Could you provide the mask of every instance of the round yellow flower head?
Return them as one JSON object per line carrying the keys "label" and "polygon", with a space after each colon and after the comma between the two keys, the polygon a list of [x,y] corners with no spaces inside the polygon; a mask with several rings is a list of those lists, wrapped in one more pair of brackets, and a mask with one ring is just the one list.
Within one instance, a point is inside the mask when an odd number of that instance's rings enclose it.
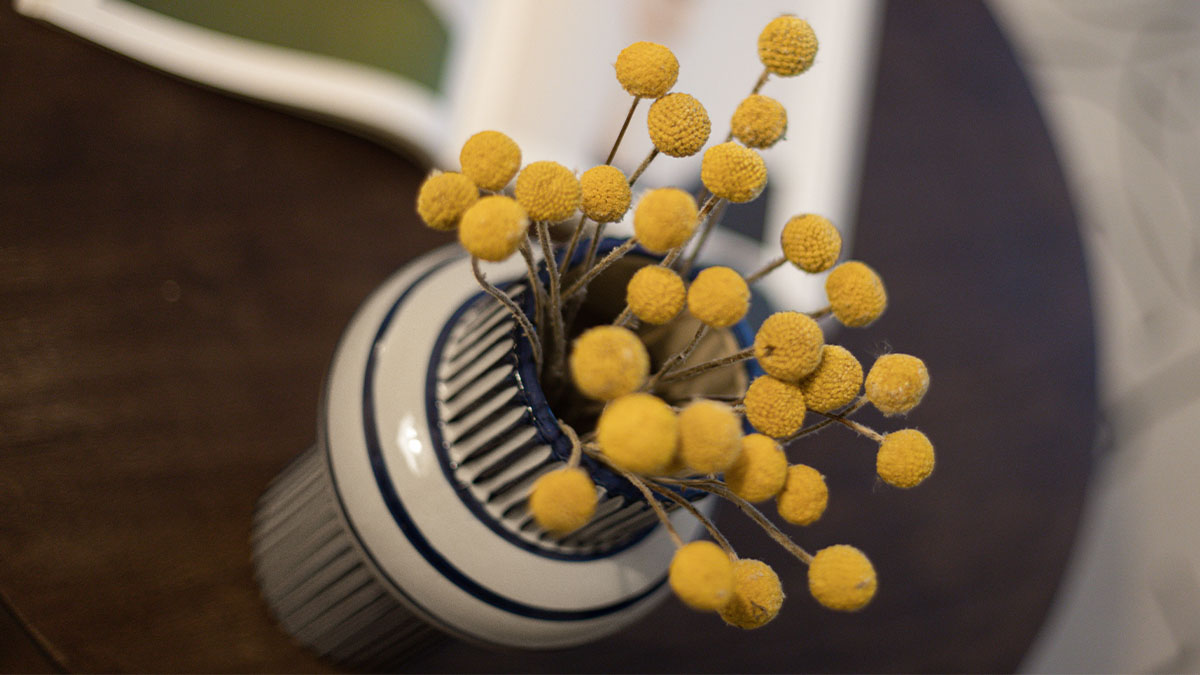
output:
{"label": "round yellow flower head", "polygon": [[623,88],[631,95],[643,98],[660,98],[675,84],[679,69],[678,61],[670,49],[662,45],[650,42],[640,41],[629,45],[620,52],[615,63],[616,77]]}
{"label": "round yellow flower head", "polygon": [[904,429],[886,434],[877,454],[876,465],[878,475],[888,484],[900,488],[912,488],[924,481],[934,469],[935,459],[933,446],[925,434],[915,429]]}
{"label": "round yellow flower head", "polygon": [[649,368],[649,355],[644,345],[634,332],[622,327],[603,325],[588,329],[574,341],[569,363],[572,379],[577,389],[587,397],[598,400],[611,400],[637,390],[645,382]]}
{"label": "round yellow flower head", "polygon": [[653,395],[644,393],[634,393],[619,398],[607,404],[597,423],[597,441],[603,454],[617,466],[628,471],[645,474],[662,474],[675,457],[678,440],[678,421],[676,415],[669,405]]}
{"label": "round yellow flower head", "polygon": [[767,174],[765,163],[757,152],[732,141],[716,145],[705,151],[702,161],[701,172],[701,180],[705,187],[715,195],[735,203],[749,202],[759,196],[766,184]]}
{"label": "round yellow flower head", "polygon": [[722,472],[736,461],[742,449],[740,419],[729,405],[710,400],[697,400],[687,405],[679,414],[679,457],[687,468],[696,473],[711,474]]}
{"label": "round yellow flower head", "polygon": [[734,582],[732,599],[718,613],[727,624],[747,630],[755,629],[767,624],[776,617],[784,600],[784,596],[779,578],[772,568],[761,561],[749,559],[739,559],[733,563]]}
{"label": "round yellow flower head", "polygon": [[781,238],[781,245],[785,256],[792,264],[809,273],[822,272],[832,267],[840,255],[842,243],[841,235],[829,220],[817,214],[796,215],[785,224]]}
{"label": "round yellow flower head", "polygon": [[806,526],[815,522],[824,514],[828,501],[828,490],[823,476],[815,469],[806,465],[797,464],[789,467],[783,489],[777,497],[777,505],[780,516],[789,523]]}
{"label": "round yellow flower head", "polygon": [[478,200],[479,195],[476,186],[463,174],[450,172],[436,172],[428,177],[422,184],[419,190],[417,204],[417,213],[430,228],[446,231],[452,230],[457,227],[463,213]]}
{"label": "round yellow flower head", "polygon": [[775,99],[758,94],[753,94],[741,102],[731,117],[731,134],[749,148],[767,148],[773,145],[786,133],[787,123],[787,113],[783,105]]}
{"label": "round yellow flower head", "polygon": [[725,606],[732,598],[734,587],[734,566],[727,553],[711,541],[694,541],[677,549],[669,568],[669,582],[676,595],[686,604],[694,609],[702,611],[716,611]]}
{"label": "round yellow flower head", "polygon": [[481,189],[492,191],[501,191],[518,172],[521,162],[521,151],[513,140],[501,132],[488,130],[477,133],[467,140],[460,152],[460,162],[463,173]]}
{"label": "round yellow flower head", "polygon": [[781,446],[770,437],[760,434],[748,434],[742,440],[742,450],[737,460],[724,473],[725,483],[732,491],[746,500],[753,503],[761,502],[776,496],[784,486],[788,469],[787,458]]}
{"label": "round yellow flower head", "polygon": [[864,263],[857,261],[847,261],[837,266],[827,277],[825,287],[834,316],[844,325],[850,327],[863,327],[873,323],[887,307],[887,295],[881,280],[877,273]]}
{"label": "round yellow flower head", "polygon": [[639,201],[634,213],[633,224],[635,235],[644,248],[653,253],[662,254],[685,243],[691,236],[697,224],[698,209],[692,195],[676,188],[659,188],[647,192]]}
{"label": "round yellow flower head", "polygon": [[780,380],[795,382],[813,372],[821,361],[824,336],[817,322],[807,315],[796,312],[778,312],[767,318],[756,333],[754,344],[754,354],[758,362],[767,373]]}
{"label": "round yellow flower head", "polygon": [[888,416],[906,413],[918,405],[927,391],[930,381],[928,372],[922,360],[914,356],[903,354],[887,354],[878,358],[867,375],[865,382],[865,392],[869,401],[879,410]]}
{"label": "round yellow flower head", "polygon": [[543,475],[534,483],[529,499],[529,508],[534,518],[541,527],[551,532],[565,534],[580,528],[590,520],[595,513],[597,502],[596,487],[586,471],[580,468],[564,467]]}
{"label": "round yellow flower head", "polygon": [[750,385],[744,398],[744,402],[747,418],[751,425],[761,433],[774,438],[786,437],[798,431],[802,426],[806,411],[805,401],[801,389],[797,386],[765,375],[757,378]]}
{"label": "round yellow flower head", "polygon": [[749,307],[750,292],[747,284],[740,274],[731,268],[718,266],[705,269],[696,276],[688,290],[687,297],[687,305],[690,313],[705,324],[713,328],[725,328],[733,325],[744,317]]}
{"label": "round yellow flower head", "polygon": [[815,371],[799,382],[808,409],[823,413],[832,411],[853,402],[861,389],[863,381],[863,372],[861,364],[849,351],[838,345],[826,345],[822,351],[821,361]]}
{"label": "round yellow flower head", "polygon": [[846,545],[835,545],[819,550],[809,565],[808,575],[809,589],[814,598],[822,605],[830,609],[850,612],[860,610],[873,598],[877,587],[876,573],[868,558],[859,549]]}
{"label": "round yellow flower head", "polygon": [[804,72],[812,65],[818,48],[817,38],[808,22],[792,15],[785,15],[772,20],[761,33],[758,39],[758,52],[760,60],[771,73],[781,76],[794,76]]}
{"label": "round yellow flower head", "polygon": [[584,172],[580,179],[581,195],[581,208],[586,216],[597,223],[607,223],[620,221],[630,206],[631,198],[631,189],[623,173],[618,169],[609,165],[600,165],[592,168]]}
{"label": "round yellow flower head", "polygon": [[564,220],[574,214],[581,204],[581,189],[580,182],[571,171],[559,163],[550,161],[540,161],[529,164],[518,174],[514,192],[514,196],[528,214],[530,219],[535,221],[556,222]]}
{"label": "round yellow flower head", "polygon": [[649,135],[654,145],[660,152],[675,157],[685,157],[693,155],[701,149],[708,140],[711,130],[711,123],[705,108],[697,99],[685,93],[672,93],[658,99],[649,108],[647,120]]}
{"label": "round yellow flower head", "polygon": [[626,291],[626,298],[629,308],[638,319],[647,324],[659,325],[667,323],[681,311],[686,299],[685,285],[679,275],[671,269],[657,265],[648,265],[638,270],[629,281]]}
{"label": "round yellow flower head", "polygon": [[514,200],[506,196],[494,195],[481,198],[462,215],[459,227],[459,241],[470,254],[483,260],[494,262],[505,260],[515,252],[526,235],[529,221],[524,209]]}

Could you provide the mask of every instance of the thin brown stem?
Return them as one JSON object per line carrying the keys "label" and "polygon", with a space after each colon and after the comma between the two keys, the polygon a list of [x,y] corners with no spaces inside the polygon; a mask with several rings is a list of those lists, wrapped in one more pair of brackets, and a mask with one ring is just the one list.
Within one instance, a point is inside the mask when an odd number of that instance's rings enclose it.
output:
{"label": "thin brown stem", "polygon": [[755,272],[745,277],[746,284],[752,284],[764,277],[771,272],[783,265],[788,260],[784,255],[768,263],[763,267]]}
{"label": "thin brown stem", "polygon": [[832,307],[827,305],[826,307],[806,313],[809,317],[815,319],[819,319],[824,317],[828,315],[832,312]]}
{"label": "thin brown stem", "polygon": [[576,251],[584,229],[584,225],[587,219],[586,214],[581,213],[579,219],[566,248],[564,256],[559,268],[559,273],[560,277],[565,275],[570,265],[570,262]]}
{"label": "thin brown stem", "polygon": [[658,147],[652,149],[628,180],[628,184],[632,187],[653,160],[659,153]]}
{"label": "thin brown stem", "polygon": [[624,327],[629,323],[633,316],[632,311],[627,304],[622,311],[613,322],[614,326]]}
{"label": "thin brown stem", "polygon": [[850,420],[843,416],[834,414],[817,412],[817,414],[822,416],[836,423],[843,425],[861,435],[872,439],[877,442],[883,442],[884,436],[869,427],[857,422]]}
{"label": "thin brown stem", "polygon": [[686,276],[692,268],[716,223],[717,219],[711,215],[716,206],[725,201],[713,194],[706,201],[698,213],[698,220],[700,221],[699,234],[694,247],[680,270],[681,276]]}
{"label": "thin brown stem", "polygon": [[560,429],[568,438],[572,445],[571,452],[568,459],[567,465],[570,469],[578,466],[580,462],[582,454],[582,444],[573,427],[565,423],[561,420],[556,420]]}
{"label": "thin brown stem", "polygon": [[741,362],[754,356],[754,346],[750,346],[733,354],[708,361],[670,374],[659,379],[664,384],[675,382],[697,376],[715,369]]}
{"label": "thin brown stem", "polygon": [[677,481],[664,479],[660,482],[672,483],[707,491],[723,498],[733,503],[760,526],[770,537],[804,563],[809,564],[812,560],[812,555],[794,542],[754,506],[728,488],[725,484],[715,480],[685,480]]}
{"label": "thin brown stem", "polygon": [[537,328],[539,336],[544,334],[544,316],[546,312],[545,288],[541,284],[537,274],[536,265],[532,253],[532,246],[527,233],[525,239],[520,245],[519,250],[525,262],[531,290],[534,294],[535,306],[535,313],[534,322]]}
{"label": "thin brown stem", "polygon": [[566,355],[565,331],[563,324],[562,305],[560,295],[560,280],[558,271],[553,261],[553,254],[548,224],[540,220],[537,224],[538,239],[540,243],[549,281],[549,300],[547,308],[550,323],[554,349],[552,357],[551,377],[555,376],[563,371]]}
{"label": "thin brown stem", "polygon": [[752,90],[750,95],[758,94],[769,78],[770,74],[770,70],[765,68],[756,82]]}
{"label": "thin brown stem", "polygon": [[620,245],[612,250],[602,259],[592,267],[563,292],[563,297],[570,298],[583,289],[602,272],[622,257],[637,244],[636,237],[631,237]]}
{"label": "thin brown stem", "polygon": [[641,494],[654,511],[659,520],[663,524],[676,547],[682,547],[684,542],[672,524],[668,515],[642,479],[626,470],[615,465],[602,454],[597,452],[591,455],[605,464],[632,484]]}
{"label": "thin brown stem", "polygon": [[472,255],[471,262],[472,270],[477,281],[484,291],[496,299],[508,309],[520,326],[531,345],[535,361],[540,374],[542,362],[542,351],[541,344],[536,331],[525,314],[510,297],[487,280],[479,265],[479,259]]}
{"label": "thin brown stem", "polygon": [[682,350],[673,355],[647,382],[643,387],[643,391],[652,391],[659,381],[675,367],[684,362],[689,357],[708,330],[708,325],[701,324],[687,346]]}
{"label": "thin brown stem", "polygon": [[635,111],[642,97],[634,97],[633,101],[617,137],[605,161],[605,165],[611,164],[634,114]]}
{"label": "thin brown stem", "polygon": [[[821,421],[803,428],[789,436],[779,439],[780,444],[785,444],[793,440],[816,432],[834,423],[834,419],[827,417]],[[837,415],[844,417],[848,417],[864,406],[867,402],[867,398],[864,396],[858,399],[854,403]]]}
{"label": "thin brown stem", "polygon": [[717,528],[714,523],[693,504],[683,496],[670,489],[658,484],[650,479],[647,484],[650,489],[666,497],[691,513],[698,521],[702,523],[714,541],[732,558],[736,560],[738,556],[732,546]]}

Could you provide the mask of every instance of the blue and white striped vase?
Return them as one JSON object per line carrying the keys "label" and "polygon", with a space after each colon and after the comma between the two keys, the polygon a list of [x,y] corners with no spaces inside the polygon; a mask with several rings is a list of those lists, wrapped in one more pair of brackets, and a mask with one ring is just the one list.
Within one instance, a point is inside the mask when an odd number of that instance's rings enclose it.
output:
{"label": "blue and white striped vase", "polygon": [[[481,291],[460,248],[447,246],[408,265],[383,284],[357,312],[336,349],[320,405],[317,441],[274,480],[258,502],[253,529],[254,560],[261,592],[281,625],[297,640],[335,662],[368,667],[394,665],[444,634],[499,647],[541,649],[574,646],[615,632],[649,612],[666,593],[666,572],[674,547],[648,506],[628,483],[587,459],[585,463],[600,491],[596,516],[588,525],[566,537],[541,531],[527,511],[526,500],[535,478],[565,463],[571,449],[538,383],[528,343],[505,308]],[[681,510],[671,516],[682,536],[697,536],[701,527]],[[489,277],[522,279],[523,266],[488,266]],[[521,280],[505,287],[521,303],[527,285]]]}

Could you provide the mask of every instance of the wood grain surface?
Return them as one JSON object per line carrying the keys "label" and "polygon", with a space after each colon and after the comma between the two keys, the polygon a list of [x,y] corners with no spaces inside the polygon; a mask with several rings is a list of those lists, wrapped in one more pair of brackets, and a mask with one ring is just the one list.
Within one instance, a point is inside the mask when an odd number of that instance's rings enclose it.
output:
{"label": "wood grain surface", "polygon": [[[254,586],[248,539],[252,506],[268,481],[313,438],[319,387],[338,336],[360,301],[395,268],[451,238],[420,227],[411,206],[425,168],[359,138],[172,79],[13,13],[0,3],[0,601],[0,671],[262,672],[335,670],[295,645],[274,625]],[[878,598],[863,614],[837,615],[820,610],[807,596],[803,570],[727,509],[718,518],[744,556],[763,558],[780,570],[790,599],[774,625],[746,634],[670,602],[631,629],[586,647],[546,653],[495,653],[454,641],[410,664],[415,671],[997,671],[1015,669],[1049,605],[1071,545],[1087,478],[1096,417],[1091,313],[1079,239],[1063,180],[1033,100],[1006,44],[982,4],[907,2],[888,7],[854,254],[878,267],[889,287],[893,307],[875,327],[836,336],[866,362],[886,348],[925,356],[934,380],[927,402],[904,423],[865,418],[885,429],[916,424],[939,448],[939,467],[928,484],[910,492],[875,486],[871,443],[843,433],[822,433],[798,455],[826,473],[834,499],[825,519],[795,535],[807,547],[850,542],[870,552],[882,578]]]}

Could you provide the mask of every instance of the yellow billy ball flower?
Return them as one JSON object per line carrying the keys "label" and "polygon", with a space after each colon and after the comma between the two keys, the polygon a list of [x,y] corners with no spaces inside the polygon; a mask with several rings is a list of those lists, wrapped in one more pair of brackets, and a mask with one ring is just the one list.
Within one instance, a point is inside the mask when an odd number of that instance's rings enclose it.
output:
{"label": "yellow billy ball flower", "polygon": [[733,597],[734,585],[734,566],[727,553],[711,541],[694,541],[677,549],[669,568],[669,582],[676,595],[688,606],[701,611],[716,611],[725,606]]}
{"label": "yellow billy ball flower", "polygon": [[701,179],[704,186],[716,196],[735,203],[749,202],[759,196],[766,184],[767,174],[765,163],[757,152],[732,141],[713,146],[704,153],[701,169]]}
{"label": "yellow billy ball flower", "polygon": [[933,446],[925,434],[915,429],[905,429],[886,434],[880,446],[876,460],[877,473],[887,484],[901,488],[912,488],[924,481],[934,469],[935,459]]}
{"label": "yellow billy ball flower", "polygon": [[749,559],[739,559],[733,563],[734,582],[732,599],[718,613],[727,624],[747,630],[755,629],[767,624],[776,617],[781,607],[784,597],[781,584],[778,576],[771,567],[761,561]]}
{"label": "yellow billy ball flower", "polygon": [[675,458],[678,441],[678,421],[676,415],[669,405],[653,395],[644,393],[634,393],[619,398],[607,404],[597,423],[597,441],[602,453],[617,466],[628,471],[645,474],[662,474]]}
{"label": "yellow billy ball flower", "polygon": [[785,15],[772,20],[761,33],[758,39],[758,52],[760,60],[771,73],[781,76],[794,76],[804,72],[812,65],[818,48],[818,42],[814,32],[808,22],[792,15]]}
{"label": "yellow billy ball flower", "polygon": [[833,269],[826,280],[826,291],[834,316],[844,325],[851,327],[863,327],[873,323],[887,307],[887,295],[880,277],[872,268],[859,261],[847,261]]}
{"label": "yellow billy ball flower", "polygon": [[574,341],[569,363],[572,379],[577,389],[587,397],[598,400],[610,400],[635,391],[645,382],[649,368],[649,355],[644,345],[634,332],[622,327],[605,325],[588,329]]}
{"label": "yellow billy ball flower", "polygon": [[631,198],[631,189],[623,173],[618,169],[609,165],[600,165],[592,168],[584,172],[580,179],[581,193],[581,208],[586,216],[597,223],[607,223],[620,221],[630,206]]}
{"label": "yellow billy ball flower", "polygon": [[679,414],[679,457],[687,468],[700,474],[712,474],[724,471],[736,461],[742,449],[740,419],[729,405],[709,400],[698,400],[687,405]]}
{"label": "yellow billy ball flower", "polygon": [[780,380],[795,382],[813,372],[821,361],[824,336],[817,322],[807,315],[796,312],[778,312],[767,318],[756,333],[754,344],[755,358],[767,373]]}
{"label": "yellow billy ball flower", "polygon": [[653,253],[662,254],[685,243],[691,236],[697,223],[698,209],[692,195],[676,188],[659,188],[647,192],[639,201],[634,213],[633,224],[635,235],[643,247]]}
{"label": "yellow billy ball flower", "polygon": [[480,199],[463,214],[459,228],[459,241],[470,254],[486,261],[497,262],[504,260],[515,252],[526,235],[529,221],[524,209],[514,200],[506,196],[492,195]]}
{"label": "yellow billy ball flower", "polygon": [[559,163],[550,161],[539,161],[526,166],[518,175],[514,191],[514,195],[533,221],[557,222],[568,218],[579,208],[581,201],[581,189],[580,182],[571,171]]}
{"label": "yellow billy ball flower", "polygon": [[741,102],[736,109],[731,120],[732,135],[749,148],[766,148],[775,144],[786,133],[787,123],[787,113],[783,105],[775,99],[758,94],[753,94]]}
{"label": "yellow billy ball flower", "polygon": [[718,266],[708,268],[700,272],[689,287],[687,298],[687,305],[690,313],[705,324],[713,328],[725,328],[733,325],[744,317],[749,307],[750,292],[747,284],[740,274],[731,268]]}
{"label": "yellow billy ball flower", "polygon": [[834,545],[818,551],[809,565],[808,576],[809,589],[814,598],[825,607],[834,610],[852,612],[863,608],[873,597],[877,588],[876,573],[868,558],[858,549],[847,545]]}
{"label": "yellow billy ball flower", "polygon": [[823,476],[815,469],[806,465],[797,464],[789,467],[784,486],[777,498],[778,513],[789,523],[805,526],[814,523],[824,514],[828,501],[828,490]]}
{"label": "yellow billy ball flower", "polygon": [[664,96],[653,103],[649,109],[647,120],[649,135],[654,145],[660,152],[675,157],[691,156],[700,150],[708,140],[711,130],[711,122],[705,109],[699,101],[690,95],[682,93],[675,93]]}
{"label": "yellow billy ball flower", "polygon": [[784,486],[788,469],[787,458],[781,446],[770,437],[760,434],[748,434],[742,440],[742,450],[737,460],[724,473],[725,483],[732,491],[747,501],[755,503],[767,500],[777,495]]}
{"label": "yellow billy ball flower", "polygon": [[840,255],[842,243],[841,235],[829,220],[817,214],[796,215],[785,224],[781,238],[781,246],[785,256],[792,264],[809,273],[817,273],[827,270],[833,266]]}
{"label": "yellow billy ball flower", "polygon": [[488,130],[477,133],[467,140],[460,152],[460,162],[463,173],[482,189],[492,191],[502,190],[516,174],[521,165],[521,151],[513,140],[501,132]]}
{"label": "yellow billy ball flower", "polygon": [[640,41],[632,44],[623,49],[618,56],[615,64],[616,76],[622,87],[633,96],[645,98],[660,98],[675,84],[678,75],[679,65],[671,50],[662,45],[650,42]]}
{"label": "yellow billy ball flower", "polygon": [[746,416],[751,425],[761,433],[774,438],[786,437],[798,431],[802,426],[806,411],[805,401],[801,389],[797,386],[766,375],[756,378],[750,385],[744,398]]}
{"label": "yellow billy ball flower", "polygon": [[567,467],[544,474],[534,483],[529,499],[529,508],[534,518],[541,527],[551,532],[565,534],[580,528],[592,518],[596,510],[597,496],[595,484],[584,469]]}
{"label": "yellow billy ball flower", "polygon": [[446,231],[452,230],[457,227],[463,213],[479,199],[478,190],[474,183],[463,174],[450,172],[435,172],[424,181],[419,190],[417,204],[417,213],[430,228]]}
{"label": "yellow billy ball flower", "polygon": [[855,400],[862,386],[863,380],[863,372],[861,364],[849,351],[838,345],[826,345],[822,351],[821,361],[815,371],[800,381],[800,387],[803,391],[807,407],[817,412],[829,412],[849,404]]}
{"label": "yellow billy ball flower", "polygon": [[626,300],[630,309],[639,320],[648,324],[659,325],[667,323],[681,311],[686,299],[686,291],[684,283],[676,272],[669,268],[656,265],[648,265],[638,270],[629,281],[626,291]]}
{"label": "yellow billy ball flower", "polygon": [[914,356],[903,354],[887,354],[878,358],[865,379],[865,392],[868,399],[875,407],[887,416],[906,413],[918,405],[927,391],[930,381],[928,372],[922,360]]}

